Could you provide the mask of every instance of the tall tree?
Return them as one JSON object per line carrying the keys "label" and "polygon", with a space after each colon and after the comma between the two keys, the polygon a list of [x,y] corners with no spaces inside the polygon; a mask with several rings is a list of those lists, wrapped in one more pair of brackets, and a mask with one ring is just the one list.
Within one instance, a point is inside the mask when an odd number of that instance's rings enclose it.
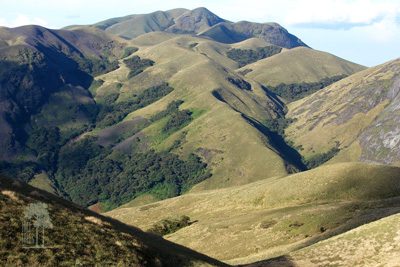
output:
{"label": "tall tree", "polygon": [[52,228],[53,226],[47,209],[48,207],[49,206],[45,203],[40,202],[36,203],[32,203],[24,210],[24,214],[29,220],[33,219],[34,221],[33,225],[36,229],[36,247],[38,247],[38,230],[41,226],[43,231],[42,239],[43,237],[42,244],[43,248],[44,246],[44,229],[47,228]]}

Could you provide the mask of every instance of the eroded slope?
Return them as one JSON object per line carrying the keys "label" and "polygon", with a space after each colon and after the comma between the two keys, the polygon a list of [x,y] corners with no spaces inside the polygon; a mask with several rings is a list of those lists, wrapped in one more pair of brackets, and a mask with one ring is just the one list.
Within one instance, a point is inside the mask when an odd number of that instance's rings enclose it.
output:
{"label": "eroded slope", "polygon": [[399,129],[398,125],[399,119],[398,113],[400,68],[398,59],[382,65],[371,68],[351,76],[299,101],[289,104],[289,111],[287,117],[298,120],[287,129],[288,139],[294,141],[295,146],[299,146],[299,152],[308,157],[316,153],[324,153],[334,147],[343,150],[331,162],[346,161],[360,161],[381,163],[391,165],[399,161],[398,138]]}

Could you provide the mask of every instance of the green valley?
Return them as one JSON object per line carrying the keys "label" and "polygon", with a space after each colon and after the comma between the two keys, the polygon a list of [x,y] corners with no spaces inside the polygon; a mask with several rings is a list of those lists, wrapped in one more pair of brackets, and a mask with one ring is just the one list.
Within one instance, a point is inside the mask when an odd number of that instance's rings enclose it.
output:
{"label": "green valley", "polygon": [[[400,58],[369,68],[311,48],[277,23],[230,22],[202,7],[191,10],[179,9],[114,18],[89,25],[76,25],[57,30],[31,25],[14,28],[0,27],[0,208],[1,232],[0,265],[81,265],[152,266],[340,266],[361,265],[366,262],[376,265],[393,264],[400,253],[397,246],[400,205],[400,118],[399,113],[400,89]],[[25,206],[39,201],[47,205],[55,227],[63,227],[62,231],[48,230],[47,240],[57,249],[25,251],[13,243],[20,243],[19,229]],[[355,252],[358,243],[366,246]]]}

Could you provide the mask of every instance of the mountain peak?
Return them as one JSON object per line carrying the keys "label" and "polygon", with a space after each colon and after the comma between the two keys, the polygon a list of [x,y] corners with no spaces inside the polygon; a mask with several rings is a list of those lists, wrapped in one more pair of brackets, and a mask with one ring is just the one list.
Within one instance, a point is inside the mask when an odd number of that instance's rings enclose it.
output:
{"label": "mountain peak", "polygon": [[307,45],[294,35],[290,34],[287,30],[277,23],[272,22],[268,23],[255,23],[247,21],[242,21],[234,23],[218,16],[203,6],[191,10],[180,8],[164,11],[159,11],[148,14],[134,15],[130,15],[123,17],[109,19],[92,25],[92,26],[127,39],[132,39],[150,32],[161,31],[179,34],[193,34],[210,38],[218,42],[227,43],[235,43],[243,41],[247,39],[256,37],[275,45],[290,49],[294,47]]}
{"label": "mountain peak", "polygon": [[181,16],[175,20],[175,24],[167,30],[176,33],[199,33],[206,30],[215,25],[222,22],[227,22],[227,21],[219,17],[204,7],[200,7],[195,9],[187,11]]}

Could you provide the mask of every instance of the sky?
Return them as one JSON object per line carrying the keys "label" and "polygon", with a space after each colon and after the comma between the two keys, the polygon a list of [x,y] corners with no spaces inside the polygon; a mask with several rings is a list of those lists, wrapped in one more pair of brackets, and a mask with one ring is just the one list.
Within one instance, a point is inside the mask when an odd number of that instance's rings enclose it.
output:
{"label": "sky", "polygon": [[220,17],[235,22],[243,20],[262,23],[269,22],[277,22],[314,49],[327,52],[365,66],[371,67],[400,57],[400,0],[252,0],[202,0],[194,1],[172,0],[73,0],[0,0],[0,26],[13,27],[31,24],[57,29],[70,25],[83,25],[92,24],[106,19],[134,14],[145,14],[160,10],[164,11],[176,8],[182,8],[193,9],[199,7],[205,7]]}

